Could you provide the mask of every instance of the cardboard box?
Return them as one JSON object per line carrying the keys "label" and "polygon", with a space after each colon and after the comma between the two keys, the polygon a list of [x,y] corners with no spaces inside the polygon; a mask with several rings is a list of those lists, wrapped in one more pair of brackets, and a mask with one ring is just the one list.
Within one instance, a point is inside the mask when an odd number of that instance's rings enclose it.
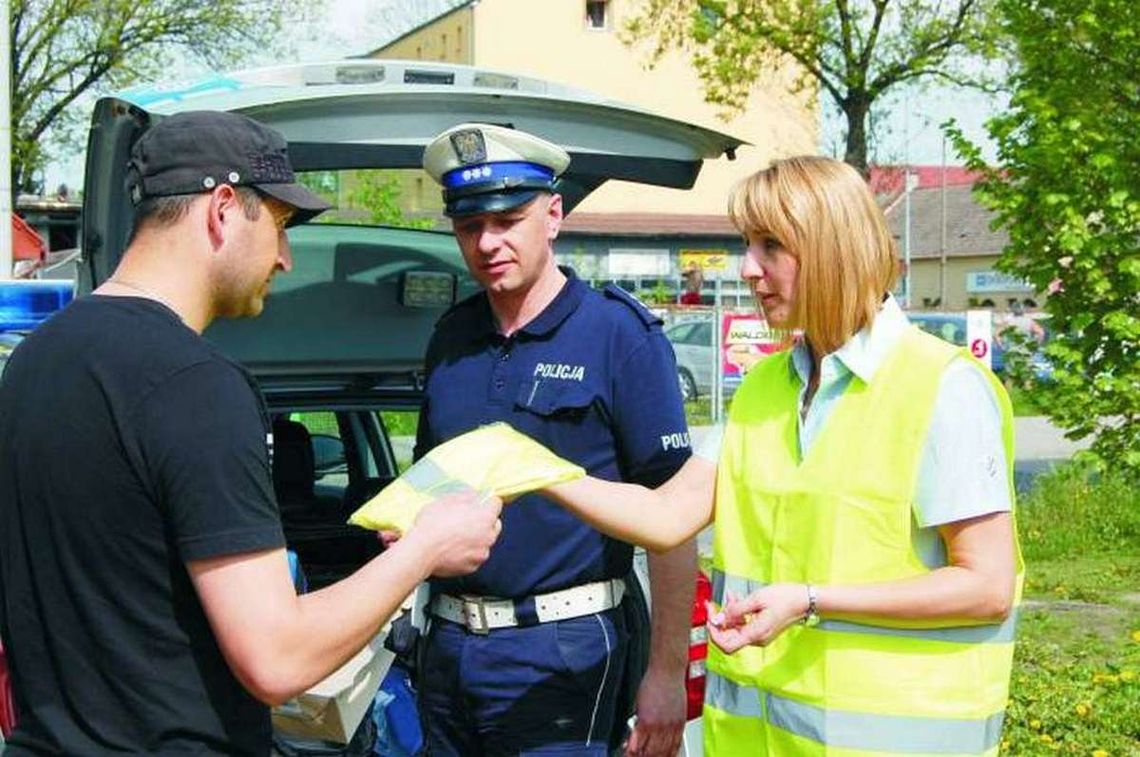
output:
{"label": "cardboard box", "polygon": [[382,646],[389,630],[386,626],[368,645],[336,671],[301,695],[273,709],[272,722],[276,731],[289,736],[348,744],[363,718],[395,656]]}

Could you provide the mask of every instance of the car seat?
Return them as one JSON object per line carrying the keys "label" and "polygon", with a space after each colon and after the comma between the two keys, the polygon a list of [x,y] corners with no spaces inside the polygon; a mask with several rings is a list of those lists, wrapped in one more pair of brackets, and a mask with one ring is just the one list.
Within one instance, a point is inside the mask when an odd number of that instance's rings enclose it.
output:
{"label": "car seat", "polygon": [[273,481],[287,544],[297,555],[312,590],[321,588],[350,574],[380,552],[381,546],[375,534],[347,523],[347,488],[342,496],[315,493],[315,465],[310,433],[303,424],[282,416],[274,419]]}
{"label": "car seat", "polygon": [[314,490],[315,476],[314,455],[309,431],[302,423],[279,416],[273,423],[273,484],[283,521],[308,520],[320,520],[339,515],[341,504],[341,498],[327,495],[317,495]]}

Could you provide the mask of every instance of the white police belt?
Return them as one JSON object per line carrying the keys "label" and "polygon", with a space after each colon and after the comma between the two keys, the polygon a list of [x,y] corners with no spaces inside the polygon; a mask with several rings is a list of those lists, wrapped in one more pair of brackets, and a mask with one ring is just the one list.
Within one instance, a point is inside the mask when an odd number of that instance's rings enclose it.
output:
{"label": "white police belt", "polygon": [[[621,604],[625,589],[623,579],[611,579],[538,595],[533,598],[538,624],[579,617],[611,609]],[[466,626],[473,633],[486,633],[494,629],[526,625],[518,620],[515,600],[467,595],[458,596],[442,594],[435,597],[431,605],[432,615]]]}

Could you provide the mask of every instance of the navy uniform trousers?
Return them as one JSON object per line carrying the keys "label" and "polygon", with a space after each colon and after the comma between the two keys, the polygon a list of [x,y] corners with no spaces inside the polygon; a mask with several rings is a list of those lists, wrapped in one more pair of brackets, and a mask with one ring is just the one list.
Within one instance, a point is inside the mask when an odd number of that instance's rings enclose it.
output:
{"label": "navy uniform trousers", "polygon": [[531,626],[494,629],[485,634],[472,633],[465,626],[433,617],[422,661],[419,697],[428,724],[426,736],[431,757],[450,755],[607,755],[615,728],[616,701],[626,666],[629,636],[620,607],[599,613]]}

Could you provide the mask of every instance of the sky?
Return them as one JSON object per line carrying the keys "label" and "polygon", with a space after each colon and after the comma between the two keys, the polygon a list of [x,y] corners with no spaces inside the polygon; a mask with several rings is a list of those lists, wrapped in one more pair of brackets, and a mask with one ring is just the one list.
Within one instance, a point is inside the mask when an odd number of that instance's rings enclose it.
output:
{"label": "sky", "polygon": [[[941,161],[942,134],[939,124],[951,117],[957,118],[966,136],[982,146],[984,154],[993,159],[993,149],[983,129],[984,120],[1002,106],[1002,100],[967,91],[938,89],[897,94],[889,104],[890,115],[881,132],[880,162],[938,165]],[[327,60],[365,53],[417,25],[417,21],[439,13],[456,4],[457,0],[327,0],[320,24],[292,30],[288,40],[295,52],[297,60],[312,61]],[[74,188],[82,184],[83,161],[81,153],[63,156],[44,171],[45,187],[51,190],[63,182]],[[820,152],[842,157],[838,116],[824,114]],[[191,80],[211,74],[204,66],[188,64],[185,70],[177,72],[175,79]],[[250,59],[248,67],[271,65],[281,61],[265,57]],[[947,161],[950,165],[961,163],[949,150]],[[95,98],[86,98],[78,107],[90,108]]]}

